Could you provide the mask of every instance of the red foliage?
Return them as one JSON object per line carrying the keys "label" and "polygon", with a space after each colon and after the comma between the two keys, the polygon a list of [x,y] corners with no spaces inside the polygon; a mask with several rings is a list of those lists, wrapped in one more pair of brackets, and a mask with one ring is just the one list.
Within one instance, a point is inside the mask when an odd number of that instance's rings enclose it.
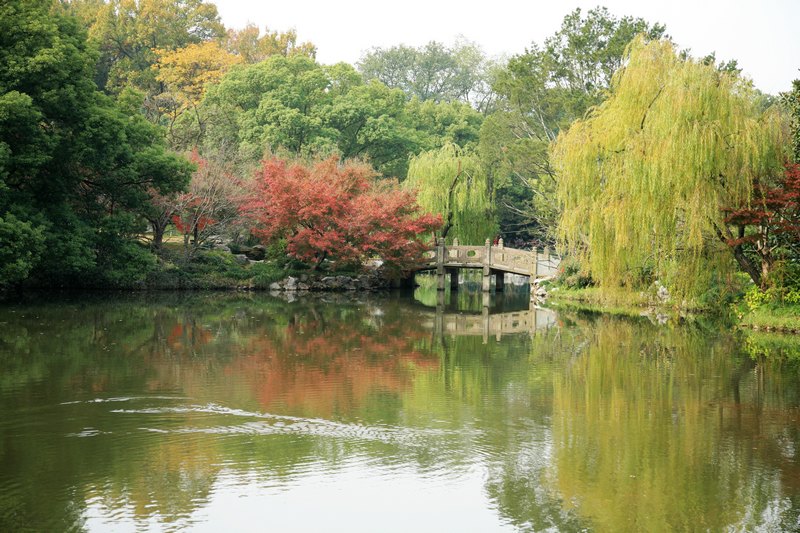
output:
{"label": "red foliage", "polygon": [[741,244],[756,243],[764,238],[764,231],[768,230],[771,236],[779,238],[783,236],[790,238],[795,242],[800,242],[800,165],[787,165],[784,177],[779,183],[777,187],[770,188],[759,183],[754,186],[754,197],[750,206],[741,209],[731,210],[726,217],[725,222],[732,225],[741,226],[755,226],[764,229],[755,233],[728,240],[728,244],[733,247]]}
{"label": "red foliage", "polygon": [[754,186],[753,196],[748,205],[739,208],[726,210],[725,227],[718,229],[718,235],[732,250],[735,258],[740,265],[750,276],[755,284],[764,289],[770,282],[771,272],[776,261],[784,260],[793,263],[800,261],[800,167],[796,165],[787,165],[782,179],[773,188],[761,182]]}
{"label": "red foliage", "polygon": [[416,261],[427,247],[421,235],[433,233],[441,224],[441,217],[421,213],[413,193],[401,190],[386,181],[376,183],[374,171],[366,165],[351,163],[340,165],[334,157],[309,166],[273,159],[264,162],[263,167],[256,177],[251,195],[240,210],[255,223],[254,234],[266,242],[286,237],[288,253],[301,261],[318,266],[326,259],[346,264],[355,264],[371,257],[380,257],[387,266],[402,269]]}
{"label": "red foliage", "polygon": [[[178,231],[186,235],[193,233],[195,229],[199,232],[201,232],[207,227],[211,226],[216,222],[214,219],[200,215],[196,220],[188,220],[184,221],[181,216],[176,214],[172,216],[172,221]],[[193,215],[190,212],[189,216]]]}
{"label": "red foliage", "polygon": [[184,235],[184,244],[188,250],[190,237],[194,238],[193,248],[199,246],[208,235],[214,232],[222,231],[235,221],[241,201],[242,183],[230,173],[224,163],[217,161],[204,159],[194,150],[189,158],[198,167],[193,174],[188,190],[174,198],[169,207],[171,214],[170,219],[178,230]]}

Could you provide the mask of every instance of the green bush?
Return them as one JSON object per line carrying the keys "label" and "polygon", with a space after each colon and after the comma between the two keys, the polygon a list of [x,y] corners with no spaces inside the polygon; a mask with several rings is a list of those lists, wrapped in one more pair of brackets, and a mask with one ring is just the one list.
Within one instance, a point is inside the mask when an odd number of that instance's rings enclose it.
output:
{"label": "green bush", "polygon": [[560,264],[556,280],[556,284],[564,288],[571,289],[581,289],[589,287],[593,285],[593,281],[590,275],[581,272],[580,263],[574,259],[564,258]]}
{"label": "green bush", "polygon": [[171,262],[161,261],[155,269],[149,273],[146,283],[148,287],[160,289],[177,289],[192,288],[190,275],[178,266]]}
{"label": "green bush", "polygon": [[800,304],[800,288],[789,288],[777,286],[769,288],[763,291],[756,286],[752,286],[745,294],[744,298],[744,302],[748,310],[752,312],[766,305],[795,305]]}
{"label": "green bush", "polygon": [[280,239],[266,245],[265,262],[271,262],[286,270],[299,271],[307,269],[307,265],[291,257],[287,251],[287,244],[286,239]]}
{"label": "green bush", "polygon": [[790,261],[782,260],[776,262],[773,266],[769,276],[769,281],[771,285],[784,288],[787,292],[796,291],[800,291],[800,264]]}
{"label": "green bush", "polygon": [[248,279],[250,275],[247,267],[238,263],[232,254],[222,251],[208,251],[199,253],[194,260],[186,265],[187,272],[201,275],[212,276],[216,278],[226,278],[236,280],[241,280]]}
{"label": "green bush", "polygon": [[794,288],[787,291],[784,296],[783,301],[786,303],[796,305],[800,305],[800,288]]}
{"label": "green bush", "polygon": [[107,257],[104,262],[104,267],[98,273],[97,279],[102,287],[125,288],[131,288],[145,281],[148,275],[156,266],[156,258],[147,248],[135,242],[120,241],[115,248],[113,257]]}
{"label": "green bush", "polygon": [[270,284],[283,279],[291,273],[277,264],[264,261],[266,262],[254,264],[250,270],[254,287],[262,289],[268,288]]}
{"label": "green bush", "polygon": [[731,277],[723,277],[719,276],[718,272],[714,271],[709,275],[706,287],[696,298],[697,307],[701,309],[716,310],[723,310],[735,304],[743,299],[745,294],[745,287],[752,284],[748,275],[742,272],[738,272]]}

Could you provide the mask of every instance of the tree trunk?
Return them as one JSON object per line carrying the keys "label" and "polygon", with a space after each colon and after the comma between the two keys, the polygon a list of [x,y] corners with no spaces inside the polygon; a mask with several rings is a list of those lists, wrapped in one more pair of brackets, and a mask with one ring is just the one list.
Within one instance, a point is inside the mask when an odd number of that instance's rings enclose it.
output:
{"label": "tree trunk", "polygon": [[161,221],[151,221],[151,225],[153,230],[153,236],[151,245],[153,250],[157,252],[161,250],[163,245],[163,238],[167,227],[166,223],[161,224]]}
{"label": "tree trunk", "polygon": [[183,237],[184,243],[184,252],[185,260],[187,260],[188,261],[191,257],[190,236],[190,233],[184,233]]}
{"label": "tree trunk", "polygon": [[763,279],[760,271],[745,255],[741,246],[736,246],[732,248],[735,259],[740,266],[751,278],[754,283],[760,288],[764,288],[762,285]]}
{"label": "tree trunk", "polygon": [[[760,288],[763,288],[762,283],[763,280],[761,272],[745,255],[741,245],[731,246],[727,243],[732,240],[732,235],[726,236],[720,228],[714,223],[714,228],[717,235],[722,242],[731,249],[735,259],[741,268],[750,276],[752,281]],[[730,234],[730,230],[726,227],[726,231]]]}
{"label": "tree trunk", "polygon": [[448,233],[452,226],[452,222],[453,214],[452,210],[448,210],[447,215],[440,234],[440,239],[445,239]]}
{"label": "tree trunk", "polygon": [[312,271],[317,271],[319,267],[320,267],[327,256],[327,252],[324,252],[314,264],[312,267]]}
{"label": "tree trunk", "polygon": [[461,173],[461,162],[459,159],[457,168],[457,172],[453,179],[449,188],[446,206],[446,214],[445,221],[440,234],[441,238],[445,239],[452,226],[453,212],[452,207],[454,191]]}

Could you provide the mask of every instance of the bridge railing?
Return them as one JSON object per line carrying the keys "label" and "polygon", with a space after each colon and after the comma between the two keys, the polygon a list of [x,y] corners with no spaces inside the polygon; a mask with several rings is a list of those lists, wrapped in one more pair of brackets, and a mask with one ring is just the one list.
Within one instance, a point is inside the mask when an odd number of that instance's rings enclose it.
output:
{"label": "bridge railing", "polygon": [[444,261],[445,265],[450,264],[483,266],[486,261],[487,248],[484,246],[462,246],[456,245],[448,247],[444,247],[445,254]]}
{"label": "bridge railing", "polygon": [[491,247],[490,268],[525,275],[535,275],[536,269],[537,254],[531,251],[505,248],[501,243],[500,245]]}
{"label": "bridge railing", "polygon": [[[501,238],[497,245],[492,245],[488,239],[484,246],[460,245],[456,239],[451,246],[440,240],[435,248],[425,253],[418,270],[436,269],[438,274],[445,275],[440,270],[456,268],[485,268],[493,271],[514,273],[538,278],[551,276],[555,275],[561,257],[552,254],[546,249],[542,251],[536,250],[530,251],[505,247]],[[488,275],[488,271],[483,274]]]}
{"label": "bridge railing", "polygon": [[560,266],[561,258],[559,255],[550,254],[546,249],[542,252],[537,252],[537,266],[536,277],[540,278],[545,277],[552,277],[557,275],[559,264]]}

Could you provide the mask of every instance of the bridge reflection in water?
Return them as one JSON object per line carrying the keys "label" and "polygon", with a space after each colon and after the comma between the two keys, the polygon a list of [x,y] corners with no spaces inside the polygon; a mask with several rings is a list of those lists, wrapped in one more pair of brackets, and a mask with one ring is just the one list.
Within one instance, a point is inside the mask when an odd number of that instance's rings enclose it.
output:
{"label": "bridge reflection in water", "polygon": [[502,306],[490,306],[491,299],[489,293],[483,293],[481,310],[473,312],[454,310],[450,300],[454,292],[437,291],[436,309],[430,307],[420,313],[423,319],[422,324],[424,328],[431,330],[436,338],[462,336],[481,336],[485,345],[491,336],[500,341],[503,335],[527,334],[532,335],[556,325],[556,313],[548,309],[535,307],[531,304],[525,309],[509,311],[502,310]]}

